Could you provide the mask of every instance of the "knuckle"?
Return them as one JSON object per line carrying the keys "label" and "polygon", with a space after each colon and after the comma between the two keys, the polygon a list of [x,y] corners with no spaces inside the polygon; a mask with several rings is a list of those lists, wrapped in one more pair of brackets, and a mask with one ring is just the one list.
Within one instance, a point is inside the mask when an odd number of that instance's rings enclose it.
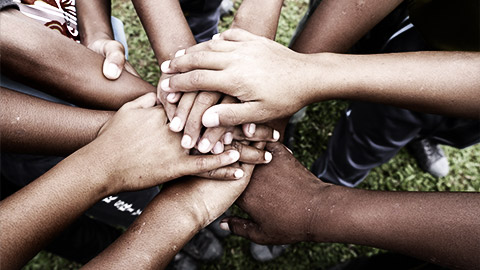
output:
{"label": "knuckle", "polygon": [[213,93],[205,92],[201,92],[197,97],[197,102],[202,105],[206,105],[209,106],[213,105],[216,101],[215,99],[215,95]]}
{"label": "knuckle", "polygon": [[195,86],[197,85],[201,85],[204,79],[204,75],[199,71],[192,71],[190,77],[190,81],[191,85]]}
{"label": "knuckle", "polygon": [[208,164],[206,158],[202,157],[198,157],[196,160],[196,166],[198,170],[203,171],[206,169]]}

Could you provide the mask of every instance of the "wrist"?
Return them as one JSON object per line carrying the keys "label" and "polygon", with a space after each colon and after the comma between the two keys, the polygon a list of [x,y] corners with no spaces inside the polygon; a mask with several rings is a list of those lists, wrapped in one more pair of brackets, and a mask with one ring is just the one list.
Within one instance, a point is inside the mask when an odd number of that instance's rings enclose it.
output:
{"label": "wrist", "polygon": [[348,217],[349,203],[352,202],[354,194],[358,191],[354,189],[331,184],[327,184],[316,190],[315,195],[317,199],[312,200],[316,208],[312,207],[316,211],[313,211],[309,229],[311,233],[309,241],[316,242],[342,242],[343,236],[346,232],[344,228],[349,225],[349,221]]}
{"label": "wrist", "polygon": [[95,44],[95,42],[100,41],[104,42],[106,40],[114,40],[114,38],[113,33],[108,32],[104,31],[99,31],[88,34],[88,33],[81,35],[81,43],[85,45],[86,47],[90,48],[93,46],[99,46]]}
{"label": "wrist", "polygon": [[348,56],[339,54],[329,53],[319,53],[317,54],[311,55],[310,64],[309,66],[312,74],[309,78],[310,99],[317,102],[334,99],[342,99],[349,98],[348,90],[353,88],[352,83],[353,74],[351,70]]}

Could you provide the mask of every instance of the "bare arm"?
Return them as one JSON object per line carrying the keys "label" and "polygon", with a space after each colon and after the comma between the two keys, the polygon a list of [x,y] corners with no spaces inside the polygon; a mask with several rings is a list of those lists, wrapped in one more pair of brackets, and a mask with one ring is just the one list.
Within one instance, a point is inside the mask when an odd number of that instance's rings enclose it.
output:
{"label": "bare arm", "polygon": [[97,108],[117,109],[125,103],[145,93],[154,91],[154,87],[142,80],[124,71],[118,80],[111,81],[103,77],[101,70],[104,59],[103,57],[30,19],[16,10],[5,10],[0,13],[0,21],[2,25],[2,37],[0,41],[1,64],[2,72],[45,92],[80,105]]}
{"label": "bare arm", "polygon": [[[117,269],[122,268],[163,269],[190,239],[201,229],[217,218],[232,204],[245,188],[249,181],[254,166],[245,164],[241,166],[245,173],[244,178],[234,181],[214,181],[198,178],[187,178],[179,180],[164,188],[161,192],[146,208],[139,217],[119,239],[101,254],[86,265],[85,269]],[[264,146],[257,143],[256,147]]]}
{"label": "bare arm", "polygon": [[95,1],[89,0],[76,1],[77,12],[81,42],[90,49],[105,57],[105,60],[103,64],[103,72],[106,78],[113,80],[118,78],[124,68],[132,74],[139,77],[139,75],[136,71],[125,59],[125,49],[123,45],[114,39],[114,35],[111,23],[111,0],[105,0]]}
{"label": "bare arm", "polygon": [[87,144],[93,140],[104,123],[112,116],[114,112],[91,110],[54,103],[3,88],[1,88],[1,93],[0,98],[2,106],[0,108],[0,128],[2,131],[1,141],[2,151],[7,151],[21,153],[36,153],[62,155],[71,153]]}
{"label": "bare arm", "polygon": [[220,36],[224,39],[211,44],[200,44],[187,50],[185,55],[172,60],[166,72],[173,73],[182,72],[171,77],[167,84],[162,82],[162,86],[169,92],[205,89],[224,92],[241,100],[243,104],[225,105],[217,105],[205,111],[202,121],[205,126],[230,125],[253,122],[263,122],[292,114],[302,107],[314,102],[336,98],[343,99],[354,99],[389,104],[419,111],[474,118],[480,117],[479,95],[480,83],[480,54],[476,52],[424,52],[371,55],[347,55],[327,53],[311,54],[298,54],[276,43],[241,30],[228,30]]}
{"label": "bare arm", "polygon": [[345,52],[372,28],[384,18],[400,4],[403,0],[383,0],[379,1],[373,0],[361,0],[357,1],[345,0],[322,0],[319,5],[310,18],[302,32],[291,47],[294,50],[303,53],[334,52]]}
{"label": "bare arm", "polygon": [[124,105],[102,128],[97,138],[65,159],[51,170],[21,190],[0,203],[0,243],[0,258],[0,268],[5,269],[17,269],[59,232],[89,207],[104,196],[120,192],[144,189],[186,175],[202,173],[228,165],[238,161],[240,155],[238,151],[231,150],[219,155],[191,156],[179,146],[179,137],[167,130],[165,113],[161,107],[155,106],[156,98],[154,94],[150,93]]}
{"label": "bare arm", "polygon": [[301,241],[354,243],[382,248],[406,254],[449,267],[469,269],[474,268],[480,263],[480,259],[477,255],[480,245],[480,218],[478,214],[480,202],[480,193],[414,192],[388,192],[359,190],[323,183],[305,168],[280,144],[270,144],[266,148],[273,153],[274,157],[271,163],[256,170],[247,188],[236,203],[250,215],[251,221],[235,217],[224,219],[220,226],[262,244],[276,244],[293,243]]}

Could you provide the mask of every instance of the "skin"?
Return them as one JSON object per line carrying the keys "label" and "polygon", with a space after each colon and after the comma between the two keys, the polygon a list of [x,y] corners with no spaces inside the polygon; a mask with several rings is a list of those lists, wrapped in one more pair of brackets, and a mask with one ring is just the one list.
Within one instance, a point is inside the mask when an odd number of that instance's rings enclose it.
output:
{"label": "skin", "polygon": [[[215,148],[214,153],[222,149],[216,145],[223,142],[221,138],[227,132],[232,132],[226,128],[208,129],[201,135],[201,117],[204,111],[213,105],[217,104],[221,97],[220,93],[194,92],[184,95],[174,94],[169,96],[158,88],[158,95],[165,107],[171,123],[171,130],[177,132],[184,131],[184,136],[182,140],[182,146],[187,149],[195,147],[202,153],[207,153]],[[164,1],[160,4],[155,1],[133,1],[135,7],[149,38],[159,64],[175,55],[181,55],[184,49],[194,45],[195,41],[181,10],[178,1]],[[233,22],[233,28],[243,28],[263,36],[274,38],[281,7],[283,1],[268,1],[248,0],[243,2]],[[246,126],[244,131],[248,138],[254,136],[255,128],[250,129]],[[259,12],[264,9],[273,11],[270,16],[265,16]],[[225,97],[220,103],[233,103],[237,101]],[[163,74],[160,81],[168,77]]]}
{"label": "skin", "polygon": [[80,37],[82,43],[90,49],[105,57],[102,70],[105,77],[112,80],[118,79],[124,67],[129,73],[139,77],[138,73],[135,70],[125,59],[125,49],[121,43],[115,40],[111,23],[111,0],[105,0],[95,1],[91,0],[76,1],[76,5]]}
{"label": "skin", "polygon": [[[165,71],[171,73],[181,72],[162,82],[161,87],[167,92],[179,91],[190,92],[199,88],[219,91],[236,97],[241,100],[241,104],[213,106],[204,113],[202,121],[206,127],[233,125],[252,122],[263,122],[283,116],[289,116],[304,106],[319,101],[331,99],[353,99],[390,104],[406,108],[427,112],[474,118],[480,117],[480,110],[478,104],[480,80],[475,74],[480,73],[480,52],[421,52],[388,54],[361,56],[324,53],[307,55],[296,53],[276,43],[240,30],[232,30],[223,33],[220,40],[210,44],[201,44],[188,50],[186,55],[173,59]],[[279,65],[285,66],[281,69],[274,68]]]}
{"label": "skin", "polygon": [[480,218],[477,213],[480,203],[480,193],[393,192],[373,191],[354,189],[324,183],[302,166],[281,143],[267,144],[267,149],[273,153],[274,158],[271,164],[259,167],[276,167],[276,173],[274,178],[269,170],[255,170],[248,186],[236,203],[247,212],[251,219],[232,217],[222,220],[221,227],[260,244],[280,244],[295,243],[300,241],[353,243],[387,249],[453,268],[471,269],[479,265],[480,259],[477,255],[480,244]]}
{"label": "skin", "polygon": [[0,203],[0,242],[1,269],[18,268],[25,263],[44,245],[82,213],[96,202],[107,195],[127,191],[144,189],[186,175],[204,172],[231,164],[240,158],[238,151],[231,150],[219,155],[208,155],[196,156],[188,155],[179,144],[179,135],[171,132],[165,124],[167,119],[164,110],[156,105],[156,94],[150,93],[124,105],[103,127],[95,140],[74,153],[38,179]]}
{"label": "skin", "polygon": [[2,132],[1,141],[2,151],[21,153],[62,155],[69,154],[86,145],[96,138],[98,132],[104,124],[115,112],[109,111],[104,111],[92,110],[64,105],[47,101],[4,88],[0,88],[1,93],[0,100],[2,105],[0,108],[0,125]]}
{"label": "skin", "polygon": [[[155,269],[164,269],[177,252],[202,228],[206,226],[218,217],[232,204],[245,188],[249,181],[254,166],[243,164],[242,168],[246,173],[243,178],[235,181],[214,181],[198,178],[186,178],[175,182],[163,189],[159,195],[150,203],[139,217],[125,233],[107,249],[85,266],[86,269],[124,269],[128,268]],[[257,143],[256,147],[263,148],[263,143]]]}
{"label": "skin", "polygon": [[[17,11],[12,9],[8,9],[0,12],[0,22],[3,29],[17,29],[17,31],[2,31],[2,37],[0,41],[0,50],[2,73],[14,78],[19,81],[25,82],[37,89],[78,105],[92,108],[117,109],[127,102],[149,92],[154,92],[155,88],[146,82],[126,72],[122,72],[119,78],[115,81],[107,80],[99,70],[105,59],[98,54],[47,28]],[[44,55],[49,57],[38,57],[38,55]],[[58,78],[69,78],[64,81]],[[99,67],[97,70],[91,67]]]}

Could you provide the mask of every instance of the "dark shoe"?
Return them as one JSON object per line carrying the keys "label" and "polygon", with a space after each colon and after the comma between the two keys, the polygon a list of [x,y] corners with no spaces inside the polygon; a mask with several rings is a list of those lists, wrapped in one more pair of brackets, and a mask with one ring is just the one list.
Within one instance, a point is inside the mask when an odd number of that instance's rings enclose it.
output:
{"label": "dark shoe", "polygon": [[449,171],[449,167],[448,160],[439,145],[433,143],[427,139],[417,139],[409,143],[407,147],[410,152],[415,158],[420,168],[436,177],[443,177],[447,175]]}
{"label": "dark shoe", "polygon": [[174,258],[166,268],[168,270],[195,270],[198,268],[197,263],[193,258],[186,254],[182,252],[177,253]]}
{"label": "dark shoe", "polygon": [[222,256],[223,252],[222,246],[220,242],[213,233],[206,229],[203,229],[198,233],[187,243],[183,249],[183,251],[195,259],[202,261],[212,261],[218,259]]}
{"label": "dark shoe", "polygon": [[260,262],[265,262],[270,261],[278,257],[285,251],[288,246],[289,245],[261,245],[251,242],[250,247],[251,254],[255,260],[259,261]]}

